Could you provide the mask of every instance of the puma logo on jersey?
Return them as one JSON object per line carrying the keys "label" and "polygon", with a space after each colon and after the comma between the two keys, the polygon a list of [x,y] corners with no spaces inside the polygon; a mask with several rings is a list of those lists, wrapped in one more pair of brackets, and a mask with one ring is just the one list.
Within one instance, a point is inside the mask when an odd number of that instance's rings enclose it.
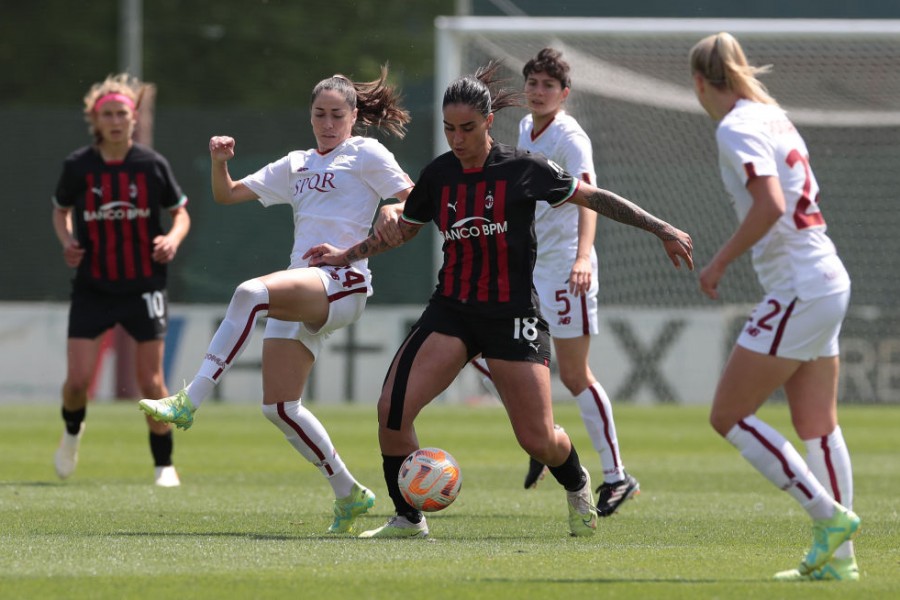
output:
{"label": "puma logo on jersey", "polygon": [[452,209],[454,212],[455,213],[457,209],[457,202],[452,203],[450,202],[447,203],[448,209]]}
{"label": "puma logo on jersey", "polygon": [[532,342],[528,342],[528,344],[536,353],[539,352],[540,348],[539,344]]}

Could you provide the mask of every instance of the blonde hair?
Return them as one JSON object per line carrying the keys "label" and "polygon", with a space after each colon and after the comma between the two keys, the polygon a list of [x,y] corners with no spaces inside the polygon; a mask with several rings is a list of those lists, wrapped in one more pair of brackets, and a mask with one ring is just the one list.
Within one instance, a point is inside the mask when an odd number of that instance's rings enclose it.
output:
{"label": "blonde hair", "polygon": [[763,83],[758,80],[756,76],[771,72],[772,65],[758,67],[750,65],[737,39],[727,32],[721,32],[702,39],[690,50],[690,64],[692,73],[700,75],[714,87],[721,90],[728,89],[745,99],[777,106],[777,101],[771,96]]}
{"label": "blonde hair", "polygon": [[139,107],[141,98],[147,85],[137,78],[125,73],[108,75],[104,81],[93,84],[83,98],[84,106],[83,111],[84,117],[89,126],[89,132],[98,144],[101,140],[93,125],[93,116],[97,101],[108,94],[121,94],[131,99],[134,103],[136,115]]}

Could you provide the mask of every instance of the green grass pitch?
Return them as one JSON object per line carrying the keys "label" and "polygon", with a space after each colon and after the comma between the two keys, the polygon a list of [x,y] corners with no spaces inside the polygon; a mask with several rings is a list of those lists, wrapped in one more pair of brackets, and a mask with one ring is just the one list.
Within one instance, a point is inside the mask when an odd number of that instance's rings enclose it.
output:
{"label": "green grass pitch", "polygon": [[[855,544],[863,579],[858,583],[779,583],[769,580],[775,571],[796,566],[811,540],[806,513],[785,494],[771,486],[707,425],[705,407],[616,407],[618,435],[626,466],[641,482],[643,493],[608,519],[603,519],[593,539],[568,538],[564,494],[551,477],[529,492],[521,488],[527,460],[516,444],[502,408],[434,404],[425,410],[418,425],[421,445],[447,448],[460,461],[464,482],[456,504],[428,518],[433,537],[427,540],[367,540],[324,534],[330,520],[332,493],[318,471],[296,454],[255,406],[206,403],[190,431],[175,433],[175,460],[183,482],[179,489],[159,489],[152,485],[152,467],[143,417],[133,403],[91,405],[77,471],[69,481],[57,481],[51,461],[62,427],[57,406],[0,406],[0,598],[280,598],[405,598],[409,599],[528,598],[820,598],[897,598],[900,587],[900,406],[841,407],[841,421],[855,465],[856,510],[864,520]],[[379,526],[392,511],[381,474],[373,405],[313,406],[355,476],[379,495],[374,511],[360,521],[361,529]],[[582,460],[599,482],[600,465],[573,404],[558,403],[555,416],[575,440]],[[785,406],[773,405],[759,414],[784,433],[791,432]]]}

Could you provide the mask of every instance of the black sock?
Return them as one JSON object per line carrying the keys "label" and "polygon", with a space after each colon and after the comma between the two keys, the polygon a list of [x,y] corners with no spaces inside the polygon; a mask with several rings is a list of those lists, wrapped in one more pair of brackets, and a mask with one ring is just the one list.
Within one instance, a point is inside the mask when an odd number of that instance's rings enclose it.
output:
{"label": "black sock", "polygon": [[86,416],[86,407],[75,411],[67,411],[64,406],[62,409],[62,418],[65,424],[66,430],[70,435],[77,435],[80,431],[81,425]]}
{"label": "black sock", "polygon": [[572,445],[570,454],[564,463],[556,467],[548,467],[550,472],[563,487],[568,491],[572,492],[577,491],[584,487],[586,481],[583,469],[580,464],[579,458],[574,446]]}
{"label": "black sock", "polygon": [[423,516],[421,512],[408,504],[403,497],[400,491],[398,480],[400,469],[407,456],[392,456],[382,455],[383,461],[383,470],[388,492],[394,504],[396,513],[406,518],[413,523],[417,523],[421,522]]}
{"label": "black sock", "polygon": [[160,467],[171,466],[172,462],[171,458],[173,449],[173,436],[171,430],[166,433],[161,435],[156,434],[151,431],[149,434],[149,440],[151,452],[153,456],[155,466]]}

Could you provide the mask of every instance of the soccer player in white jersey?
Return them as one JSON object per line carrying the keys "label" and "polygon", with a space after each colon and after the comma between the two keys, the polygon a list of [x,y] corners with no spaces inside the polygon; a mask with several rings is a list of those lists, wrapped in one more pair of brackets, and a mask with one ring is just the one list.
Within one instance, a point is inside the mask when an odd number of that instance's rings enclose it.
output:
{"label": "soccer player in white jersey", "polygon": [[[826,231],[825,221],[819,206],[819,191],[804,140],[756,76],[770,69],[750,66],[738,41],[728,33],[719,33],[700,40],[689,53],[692,76],[698,101],[718,126],[716,133],[722,179],[733,200],[740,223],[733,235],[722,245],[700,275],[700,290],[714,300],[727,267],[748,250],[765,294],[741,332],[719,381],[709,419],[714,429],[741,452],[742,456],[770,481],[796,499],[813,520],[813,545],[798,568],[776,574],[778,580],[817,579],[857,580],[859,576],[851,540],[861,520],[852,512],[853,492],[850,456],[837,420],[837,388],[839,369],[839,333],[850,298],[850,279]],[[807,449],[806,461],[782,435],[754,414],[779,386],[785,389],[793,426]]]}
{"label": "soccer player in white jersey", "polygon": [[288,442],[325,475],[335,492],[334,520],[328,532],[349,533],[356,519],[374,505],[374,494],[356,481],[341,459],[322,424],[301,403],[301,395],[321,346],[330,333],[359,319],[371,292],[371,275],[365,259],[346,267],[310,267],[302,255],[307,248],[322,241],[345,245],[367,236],[374,213],[383,198],[407,199],[413,184],[391,153],[377,140],[352,134],[356,125],[372,126],[402,138],[410,115],[399,105],[399,97],[386,82],[387,69],[383,67],[380,79],[359,84],[337,74],[318,83],[311,94],[311,122],[317,145],[306,151],[295,151],[235,183],[230,176],[226,162],[234,157],[235,139],[218,135],[209,141],[213,195],[218,204],[234,204],[257,199],[265,206],[284,204],[292,205],[295,229],[290,268],[243,282],[238,286],[193,381],[175,395],[159,400],[142,400],[139,405],[148,415],[187,430],[193,423],[193,415],[246,346],[259,316],[268,316],[264,337],[262,367],[264,415],[283,432]]}
{"label": "soccer player in white jersey", "polygon": [[[603,483],[596,489],[598,515],[604,517],[613,514],[623,502],[639,492],[639,482],[625,471],[620,453],[610,399],[606,391],[593,375],[588,362],[590,336],[598,334],[598,262],[594,245],[597,212],[571,203],[555,209],[544,203],[538,203],[535,216],[538,251],[534,274],[534,284],[540,300],[541,311],[549,326],[561,381],[577,401],[583,421],[603,467]],[[571,90],[570,67],[557,49],[544,48],[523,67],[525,97],[530,112],[520,121],[518,147],[550,158],[574,176],[590,184],[596,184],[591,141],[576,120],[564,111],[564,103]],[[544,474],[545,466],[531,458],[525,481],[525,488],[535,487]],[[490,377],[485,360],[479,357],[472,362],[485,376]]]}

